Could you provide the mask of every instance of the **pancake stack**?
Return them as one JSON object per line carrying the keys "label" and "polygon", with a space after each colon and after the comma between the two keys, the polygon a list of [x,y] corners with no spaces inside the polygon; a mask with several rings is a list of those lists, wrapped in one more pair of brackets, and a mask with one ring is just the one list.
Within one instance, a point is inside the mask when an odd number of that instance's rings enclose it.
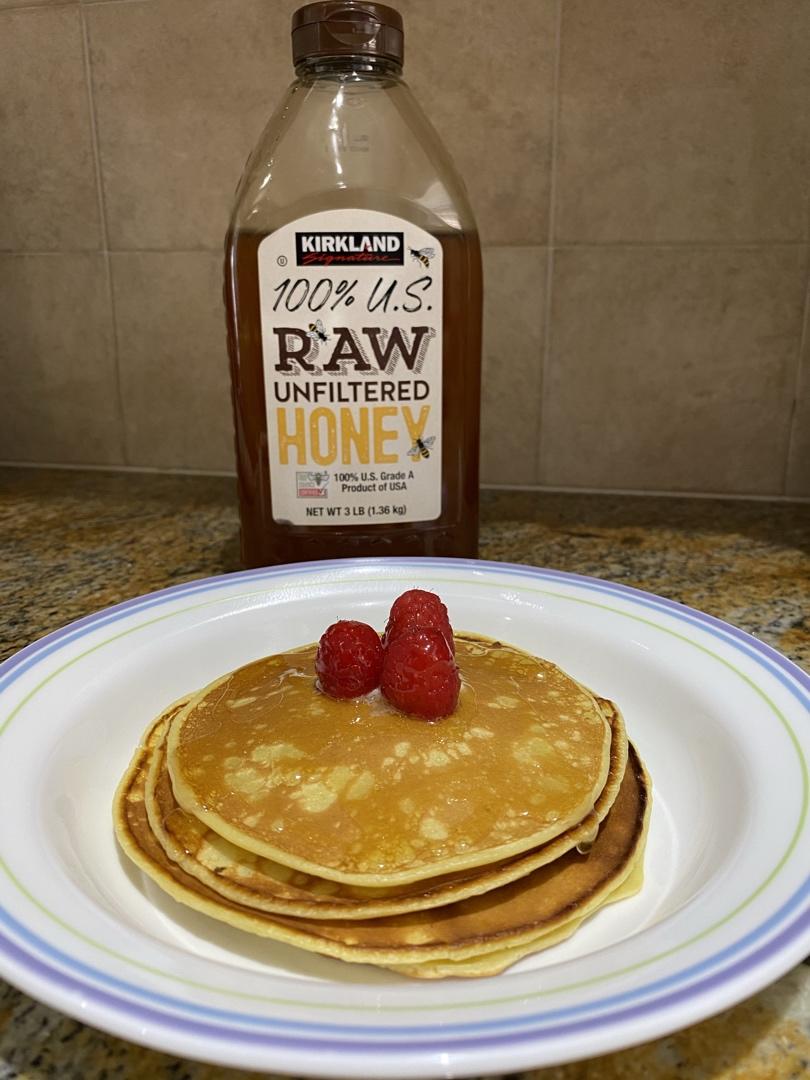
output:
{"label": "pancake stack", "polygon": [[314,645],[254,661],[172,706],[149,727],[116,793],[113,819],[120,845],[135,863],[175,899],[231,926],[345,961],[374,964],[419,978],[490,975],[567,937],[601,906],[639,891],[650,802],[649,780],[615,705],[594,695],[554,665],[506,644],[470,635],[456,635],[456,657],[464,680],[456,712],[434,724],[398,713],[376,692],[357,700],[328,699],[314,685]]}

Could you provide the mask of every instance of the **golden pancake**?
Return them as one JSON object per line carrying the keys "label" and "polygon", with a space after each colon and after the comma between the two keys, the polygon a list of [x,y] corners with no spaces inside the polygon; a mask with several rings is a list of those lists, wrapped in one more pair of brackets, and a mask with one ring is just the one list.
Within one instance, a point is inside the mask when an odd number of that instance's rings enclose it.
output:
{"label": "golden pancake", "polygon": [[172,722],[167,742],[167,760],[174,794],[180,806],[235,846],[305,873],[347,884],[388,887],[491,864],[538,847],[583,821],[605,784],[609,765],[610,728],[592,694],[551,663],[507,645],[478,637],[457,637],[457,659],[464,683],[456,711],[435,724],[397,713],[377,692],[359,700],[337,701],[317,692],[314,681],[315,645],[256,661],[220,678],[195,696]]}
{"label": "golden pancake", "polygon": [[[586,921],[587,914],[570,919],[555,930],[541,934],[535,939],[518,946],[503,948],[461,960],[440,960],[407,965],[387,965],[389,969],[415,978],[434,979],[449,977],[484,977],[497,974],[528,955],[546,949],[567,939]],[[643,864],[644,848],[643,842],[639,848],[627,878],[605,898],[602,907],[636,895],[642,889],[644,878]]]}
{"label": "golden pancake", "polygon": [[[158,745],[150,754],[145,794],[150,827],[169,858],[226,899],[260,910],[319,918],[367,918],[438,906],[508,883],[557,858],[575,846],[583,847],[594,840],[598,826],[610,809],[619,789],[627,758],[627,742],[623,721],[617,708],[605,699],[596,699],[611,726],[610,766],[607,781],[592,810],[583,821],[558,837],[525,854],[480,869],[459,872],[400,886],[370,888],[333,882],[298,871],[236,847],[176,804],[166,766],[163,745]],[[176,706],[162,718],[158,738],[180,706]]]}
{"label": "golden pancake", "polygon": [[115,821],[118,838],[125,852],[170,895],[190,906],[238,928],[340,959],[401,967],[440,960],[463,960],[509,949],[540,948],[544,940],[567,924],[593,913],[629,876],[637,862],[645,840],[650,798],[647,776],[632,746],[620,791],[587,856],[573,850],[519,880],[477,896],[436,909],[367,920],[314,920],[259,912],[223,898],[169,859],[150,829],[144,799],[149,754],[159,743],[158,724],[137,752],[115,796]]}
{"label": "golden pancake", "polygon": [[638,757],[630,745],[627,768],[618,795],[587,856],[573,851],[516,881],[479,895],[440,908],[369,920],[306,920],[283,916],[272,917],[281,925],[299,931],[303,928],[323,946],[337,944],[353,958],[383,964],[418,959],[463,958],[501,948],[507,942],[511,948],[529,942],[576,916],[585,916],[600,907],[610,892],[628,877],[645,836],[648,808],[648,780]]}

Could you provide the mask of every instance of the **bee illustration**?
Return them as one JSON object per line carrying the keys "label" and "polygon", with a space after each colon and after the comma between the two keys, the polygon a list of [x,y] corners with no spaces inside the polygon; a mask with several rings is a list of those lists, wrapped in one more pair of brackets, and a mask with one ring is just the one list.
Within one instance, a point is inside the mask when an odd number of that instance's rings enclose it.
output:
{"label": "bee illustration", "polygon": [[434,258],[436,253],[434,248],[430,247],[419,249],[409,248],[409,253],[414,260],[421,263],[425,268],[429,268],[430,264],[430,259]]}
{"label": "bee illustration", "polygon": [[407,452],[410,457],[415,461],[421,456],[424,460],[430,457],[430,448],[435,444],[435,435],[424,439],[417,437],[412,446]]}
{"label": "bee illustration", "polygon": [[323,473],[319,472],[315,472],[312,477],[316,487],[325,487],[329,480],[329,473],[325,472]]}
{"label": "bee illustration", "polygon": [[316,342],[326,342],[328,339],[328,335],[321,320],[319,318],[314,322],[309,324],[309,328],[307,334],[309,338]]}

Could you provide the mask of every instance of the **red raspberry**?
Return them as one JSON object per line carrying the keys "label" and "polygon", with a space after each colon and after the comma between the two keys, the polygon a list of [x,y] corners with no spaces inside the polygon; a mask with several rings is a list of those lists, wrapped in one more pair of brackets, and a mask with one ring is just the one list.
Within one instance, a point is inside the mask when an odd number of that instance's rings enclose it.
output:
{"label": "red raspberry", "polygon": [[334,698],[353,698],[363,696],[379,686],[384,654],[379,635],[372,627],[359,621],[347,620],[334,623],[326,630],[320,639],[315,660],[315,666],[321,690]]}
{"label": "red raspberry", "polygon": [[382,643],[386,646],[402,633],[416,629],[435,629],[443,633],[453,654],[455,650],[451,625],[446,607],[437,595],[423,590],[412,589],[399,596],[392,606]]}
{"label": "red raspberry", "polygon": [[453,712],[457,704],[460,688],[460,675],[447,639],[441,631],[434,629],[417,629],[403,632],[389,642],[386,648],[381,680],[382,693],[390,703],[404,712],[429,720],[446,716]]}

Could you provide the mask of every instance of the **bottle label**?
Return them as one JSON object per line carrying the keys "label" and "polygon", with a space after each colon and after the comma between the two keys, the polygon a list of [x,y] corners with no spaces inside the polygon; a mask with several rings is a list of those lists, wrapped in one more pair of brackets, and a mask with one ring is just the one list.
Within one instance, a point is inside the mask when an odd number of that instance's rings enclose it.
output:
{"label": "bottle label", "polygon": [[257,249],[272,512],[275,521],[297,525],[369,525],[435,520],[441,513],[442,415],[442,251],[440,243],[425,231],[395,216],[369,210],[335,210],[302,217],[266,237]]}

